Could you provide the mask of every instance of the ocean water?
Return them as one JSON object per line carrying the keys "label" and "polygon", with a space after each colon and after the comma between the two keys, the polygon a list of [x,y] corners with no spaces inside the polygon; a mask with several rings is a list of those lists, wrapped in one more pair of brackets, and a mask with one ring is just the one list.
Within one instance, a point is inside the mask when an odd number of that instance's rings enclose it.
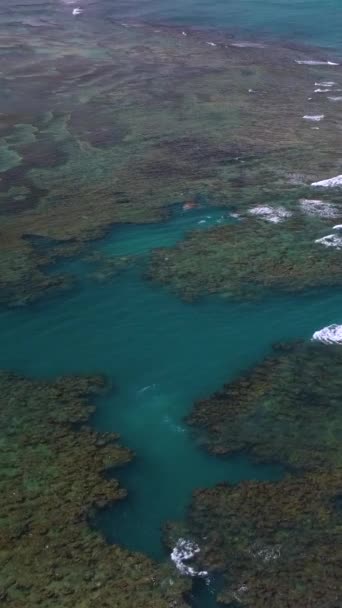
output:
{"label": "ocean water", "polygon": [[[273,295],[256,302],[232,303],[219,298],[207,298],[195,303],[185,303],[164,289],[143,280],[140,265],[100,284],[86,280],[83,266],[70,262],[70,269],[79,274],[77,287],[66,295],[21,310],[3,311],[0,315],[0,328],[3,347],[0,352],[0,366],[37,377],[51,378],[60,374],[101,372],[106,374],[113,383],[113,390],[99,401],[93,425],[100,430],[120,432],[123,444],[137,452],[135,461],[119,473],[119,479],[129,491],[128,499],[107,512],[98,524],[109,540],[146,553],[157,559],[165,559],[165,551],[161,543],[161,529],[166,520],[183,517],[194,489],[226,480],[237,482],[243,479],[278,479],[283,473],[282,467],[254,465],[245,455],[228,459],[211,457],[202,449],[200,439],[183,421],[195,399],[207,395],[268,354],[274,342],[301,338],[309,340],[314,331],[330,324],[342,322],[342,290],[329,290],[297,296]],[[338,0],[225,0],[127,0],[79,1],[85,12],[98,18],[142,20],[189,26],[225,29],[239,36],[285,40],[342,50],[342,10]],[[199,210],[183,215],[177,208],[170,219],[161,224],[121,226],[96,247],[102,252],[114,255],[148,255],[152,248],[173,245],[192,229],[205,229],[219,223],[236,221],[223,209]],[[24,2],[7,11],[7,19],[14,19],[20,14],[39,16],[49,14],[70,18],[71,6],[67,3]],[[215,605],[211,589],[200,587],[193,605],[205,608]]]}
{"label": "ocean water", "polygon": [[168,23],[196,26],[206,28],[210,27],[228,30],[233,33],[242,33],[259,37],[268,37],[274,40],[290,40],[323,47],[342,48],[342,8],[339,0],[269,0],[173,0],[145,0],[138,3],[134,0],[121,0],[115,3],[111,0],[106,0],[105,4],[99,9],[115,17],[128,17],[132,19],[150,21],[161,21]]}
{"label": "ocean water", "polygon": [[[209,394],[223,383],[255,363],[268,353],[274,342],[299,338],[310,339],[314,331],[331,323],[342,321],[342,291],[334,291],[300,296],[275,296],[252,303],[229,303],[219,298],[208,298],[193,304],[185,303],[162,288],[141,280],[139,267],[127,271],[101,285],[84,279],[84,269],[79,266],[79,286],[71,294],[21,310],[3,312],[0,318],[1,341],[7,346],[0,352],[0,366],[38,377],[50,378],[60,374],[100,372],[107,375],[115,387],[108,396],[100,400],[93,422],[99,430],[120,432],[123,443],[136,451],[136,460],[119,474],[119,478],[129,491],[129,498],[106,514],[101,526],[111,541],[120,542],[133,549],[141,550],[158,559],[165,555],[160,540],[161,525],[167,520],[182,517],[194,489],[226,480],[237,482],[242,479],[278,479],[282,474],[281,467],[253,465],[246,457],[222,459],[207,455],[195,434],[184,424],[184,416],[189,412],[194,400]],[[146,253],[148,240],[155,246],[173,243],[184,236],[184,223],[189,228],[197,226],[202,217],[222,218],[222,210],[191,212],[187,215],[177,214],[162,225],[121,227],[102,243],[102,250],[121,255]],[[74,272],[78,264],[69,266]]]}
{"label": "ocean water", "polygon": [[172,0],[79,0],[45,0],[25,0],[12,3],[4,2],[0,8],[0,13],[3,23],[17,21],[22,17],[55,17],[61,14],[68,20],[74,7],[81,7],[90,17],[110,18],[122,20],[153,22],[206,28],[210,27],[228,31],[233,34],[269,38],[275,40],[290,41],[323,47],[342,49],[342,8],[339,0],[268,0]]}

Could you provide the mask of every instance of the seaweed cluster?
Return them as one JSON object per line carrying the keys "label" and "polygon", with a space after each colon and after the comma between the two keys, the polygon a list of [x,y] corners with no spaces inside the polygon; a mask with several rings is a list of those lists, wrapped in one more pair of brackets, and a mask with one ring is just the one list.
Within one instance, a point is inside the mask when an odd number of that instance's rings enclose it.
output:
{"label": "seaweed cluster", "polygon": [[134,553],[115,545],[109,546],[101,536],[89,527],[89,518],[96,511],[125,498],[126,492],[113,476],[115,469],[129,462],[133,456],[132,452],[118,444],[118,437],[114,433],[100,434],[90,429],[86,423],[94,408],[88,398],[104,389],[104,380],[100,377],[63,377],[51,382],[35,381],[4,372],[0,374],[0,416],[2,436],[0,448],[1,464],[0,489],[0,592],[1,606],[15,608],[35,608],[39,606],[87,607],[104,606],[119,608],[132,608],[137,605],[147,608],[166,608],[185,606],[181,596],[187,588],[187,582],[177,576],[168,565],[156,564],[142,554]]}
{"label": "seaweed cluster", "polygon": [[340,346],[301,342],[276,345],[269,357],[210,397],[196,403],[188,420],[191,424],[204,430],[209,450],[220,455],[244,451],[260,461],[279,462],[296,470],[342,467],[342,380],[341,376],[342,362],[342,350]]}
{"label": "seaweed cluster", "polygon": [[342,350],[338,344],[296,342],[275,345],[272,353],[248,372],[225,386],[209,398],[196,403],[188,421],[204,433],[206,448],[218,455],[244,452],[257,461],[282,463],[291,473],[278,482],[244,482],[237,485],[223,484],[207,489],[200,489],[194,493],[186,521],[177,525],[169,524],[165,532],[167,544],[172,548],[180,536],[201,547],[194,559],[194,569],[223,574],[224,583],[217,600],[231,607],[241,605],[250,608],[295,608],[299,606],[337,608],[342,603],[342,456],[341,447],[342,425]]}
{"label": "seaweed cluster", "polygon": [[[99,28],[97,22],[85,18],[80,29],[75,20],[58,22],[59,9],[55,7],[54,21],[12,23],[10,37],[6,26],[0,26],[0,46],[7,59],[1,74],[0,125],[0,260],[2,304],[26,304],[46,293],[68,287],[70,277],[49,275],[48,266],[61,256],[77,255],[91,240],[101,237],[116,223],[160,221],[166,217],[170,203],[186,201],[204,193],[212,202],[239,207],[277,200],[280,195],[292,201],[308,194],[306,185],[322,177],[341,172],[338,159],[339,141],[337,126],[342,108],[319,94],[307,101],[318,78],[340,79],[338,67],[299,65],[295,60],[306,57],[306,51],[286,47],[240,46],[218,33],[211,47],[207,45],[209,33],[189,31],[187,37],[177,28],[125,25],[103,22]],[[320,145],[316,146],[318,134],[302,117],[309,102],[316,114],[324,112],[326,118],[321,127]],[[42,250],[34,244],[37,237],[54,240],[59,246]],[[214,232],[211,239],[221,245],[220,232]]]}
{"label": "seaweed cluster", "polygon": [[166,285],[187,300],[192,300],[206,294],[219,294],[225,297],[234,299],[259,297],[271,290],[280,290],[290,292],[298,292],[318,287],[342,285],[340,250],[333,247],[323,250],[315,240],[322,232],[321,220],[312,221],[301,218],[292,218],[282,225],[252,218],[243,220],[237,224],[217,227],[206,232],[205,237],[198,231],[192,233],[182,242],[175,247],[156,250],[151,257],[147,271],[147,277]]}
{"label": "seaweed cluster", "polygon": [[341,521],[342,471],[340,467],[334,472],[329,470],[296,478],[290,477],[276,483],[256,482],[247,482],[236,485],[223,484],[210,489],[197,490],[194,495],[186,528],[169,527],[167,531],[168,542],[173,546],[180,533],[186,538],[195,539],[201,548],[196,559],[196,567],[224,573],[224,586],[217,599],[223,604],[230,606],[245,606],[249,608],[296,608],[301,605],[310,608],[336,608],[342,604],[342,542]]}

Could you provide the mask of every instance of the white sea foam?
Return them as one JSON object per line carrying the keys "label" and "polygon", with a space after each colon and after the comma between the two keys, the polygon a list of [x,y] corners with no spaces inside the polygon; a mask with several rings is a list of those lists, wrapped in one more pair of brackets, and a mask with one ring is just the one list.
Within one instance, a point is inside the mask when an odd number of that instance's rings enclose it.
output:
{"label": "white sea foam", "polygon": [[72,14],[74,16],[80,15],[83,11],[82,9],[78,7],[78,8],[73,9]]}
{"label": "white sea foam", "polygon": [[338,224],[334,226],[333,225],[333,230],[341,230],[342,228],[342,224]]}
{"label": "white sea foam", "polygon": [[238,42],[230,43],[230,46],[241,48],[265,48],[266,45],[261,43],[250,42],[246,41],[242,41]]}
{"label": "white sea foam", "polygon": [[314,91],[314,93],[322,93],[331,92],[331,89],[329,88],[316,88]]}
{"label": "white sea foam", "polygon": [[261,217],[263,219],[272,223],[278,223],[284,220],[292,215],[291,212],[282,207],[258,206],[251,208],[248,211],[249,214]]}
{"label": "white sea foam", "polygon": [[328,98],[329,100],[334,102],[338,101],[342,101],[342,96],[328,96]]}
{"label": "white sea foam", "polygon": [[334,205],[328,202],[320,200],[312,199],[300,199],[299,203],[302,211],[310,215],[314,215],[326,218],[331,218],[339,216],[338,209]]}
{"label": "white sea foam", "polygon": [[330,61],[316,60],[295,60],[295,63],[302,65],[322,65],[337,66],[340,64],[335,62]]}
{"label": "white sea foam", "polygon": [[272,561],[280,558],[281,554],[281,545],[267,546],[254,545],[250,550],[250,553],[255,559],[259,559],[265,562]]}
{"label": "white sea foam", "polygon": [[171,553],[171,559],[180,573],[186,576],[195,577],[208,578],[208,572],[198,570],[193,567],[188,565],[186,562],[195,557],[200,551],[199,546],[194,542],[183,538],[179,538],[176,544]]}
{"label": "white sea foam", "polygon": [[148,391],[155,391],[157,387],[157,384],[153,383],[155,384],[148,385],[138,390],[138,394],[143,394],[147,392]]}
{"label": "white sea foam", "polygon": [[312,337],[312,341],[319,341],[325,344],[342,344],[342,325],[333,324],[315,332]]}
{"label": "white sea foam", "polygon": [[304,115],[303,118],[305,120],[316,122],[318,122],[324,119],[325,115],[323,114],[319,115]]}
{"label": "white sea foam", "polygon": [[330,187],[342,187],[342,175],[339,175],[332,178],[311,183],[311,186],[317,187],[321,187],[325,188]]}
{"label": "white sea foam", "polygon": [[212,42],[206,42],[206,44],[210,46],[215,47],[217,46],[217,44]]}
{"label": "white sea foam", "polygon": [[315,82],[315,86],[318,87],[332,87],[336,85],[337,84],[333,81],[324,81],[320,82]]}
{"label": "white sea foam", "polygon": [[187,33],[184,31],[182,31],[182,35],[185,36],[187,36]]}
{"label": "white sea foam", "polygon": [[335,248],[339,250],[342,249],[342,237],[335,234],[330,234],[315,240],[315,244],[316,243],[320,244],[326,247],[330,247]]}

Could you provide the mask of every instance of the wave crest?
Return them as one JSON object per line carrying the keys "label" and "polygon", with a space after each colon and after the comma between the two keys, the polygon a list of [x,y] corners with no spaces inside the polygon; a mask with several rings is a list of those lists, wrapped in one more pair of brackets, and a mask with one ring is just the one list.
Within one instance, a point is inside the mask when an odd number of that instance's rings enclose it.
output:
{"label": "wave crest", "polygon": [[325,344],[342,344],[342,325],[333,324],[315,332],[312,337],[312,341],[319,341]]}

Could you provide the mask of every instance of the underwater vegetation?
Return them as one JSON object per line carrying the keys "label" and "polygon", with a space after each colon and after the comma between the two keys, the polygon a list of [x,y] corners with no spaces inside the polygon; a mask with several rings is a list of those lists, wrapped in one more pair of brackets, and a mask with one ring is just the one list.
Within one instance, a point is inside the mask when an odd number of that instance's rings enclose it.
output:
{"label": "underwater vegetation", "polygon": [[[70,290],[75,278],[60,262],[71,257],[88,266],[87,278],[107,282],[134,262],[134,256],[109,256],[94,243],[118,225],[155,223],[167,220],[175,203],[184,211],[194,209],[200,200],[235,212],[237,222],[189,234],[180,244],[153,252],[144,276],[169,286],[188,301],[207,293],[248,300],[268,291],[302,291],[310,288],[341,285],[341,225],[342,217],[340,139],[342,109],[337,92],[342,85],[341,67],[317,51],[262,43],[249,46],[219,33],[127,23],[60,20],[57,7],[53,18],[14,20],[9,29],[0,24],[0,50],[6,58],[0,74],[0,305],[24,306],[43,296]],[[107,542],[91,525],[98,512],[127,497],[115,477],[116,471],[131,461],[134,453],[119,444],[117,434],[100,434],[91,430],[92,398],[106,388],[102,377],[65,377],[52,381],[33,380],[6,372],[0,374],[1,473],[0,482],[0,603],[7,608],[99,608],[185,608],[192,576],[223,573],[225,584],[218,598],[222,603],[257,608],[341,608],[341,415],[340,351],[334,346],[298,343],[278,345],[267,359],[208,399],[197,403],[188,421],[199,429],[209,450],[219,456],[244,451],[257,461],[280,462],[296,474],[277,483],[251,482],[197,490],[186,522],[168,526],[165,535],[174,563],[181,559],[178,571],[170,561],[157,564],[144,555]]]}
{"label": "underwater vegetation", "polygon": [[[49,266],[64,256],[77,255],[89,242],[106,234],[114,224],[156,222],[166,218],[170,203],[193,201],[200,194],[213,203],[243,209],[254,204],[283,204],[279,197],[292,200],[307,194],[308,184],[340,173],[339,150],[339,128],[342,106],[328,99],[341,84],[339,65],[305,64],[308,50],[259,44],[250,47],[219,33],[190,30],[184,36],[181,29],[143,24],[124,24],[73,19],[59,22],[57,9],[52,20],[12,22],[10,36],[6,24],[0,28],[0,46],[6,57],[1,75],[0,120],[0,242],[1,304],[25,305],[46,294],[69,288],[71,279],[66,273],[50,275]],[[329,94],[314,93],[317,82],[330,79]],[[318,126],[302,118],[308,114],[324,116]],[[36,239],[49,239],[57,245],[41,249]],[[222,248],[222,260],[226,263],[230,252]],[[221,232],[213,232],[212,241]],[[305,238],[305,228],[298,236]]]}
{"label": "underwater vegetation", "polygon": [[219,454],[227,454],[242,451],[246,451],[259,461],[278,462],[297,470],[341,467],[342,463],[342,408],[341,404],[342,394],[342,350],[340,345],[298,342],[276,345],[270,355],[264,360],[208,398],[196,403],[187,422],[204,431],[206,445],[210,451]]}
{"label": "underwater vegetation", "polygon": [[205,570],[211,573],[219,572],[224,574],[224,586],[218,595],[218,601],[231,607],[244,606],[251,608],[297,608],[303,606],[310,608],[337,608],[342,602],[342,554],[341,509],[342,471],[340,467],[334,471],[330,470],[307,474],[301,477],[289,477],[279,482],[245,482],[238,485],[221,484],[210,489],[201,489],[195,492],[186,525],[169,525],[164,533],[170,548],[176,545],[179,537],[185,538],[200,548],[191,561],[194,570]]}
{"label": "underwater vegetation", "polygon": [[187,421],[202,431],[206,448],[219,456],[239,452],[247,453],[258,462],[281,462],[292,474],[277,482],[241,482],[235,486],[227,483],[195,491],[184,522],[165,526],[165,542],[171,549],[183,538],[198,548],[189,563],[195,572],[205,571],[208,576],[218,573],[224,575],[224,587],[218,594],[218,601],[234,608],[239,605],[254,608],[295,608],[299,606],[335,608],[342,602],[342,458],[341,447],[342,425],[342,383],[341,379],[342,351],[340,344],[295,342],[275,345],[271,354],[261,362],[208,398],[196,403]]}
{"label": "underwater vegetation", "polygon": [[62,377],[50,382],[32,380],[2,371],[0,375],[1,465],[0,490],[0,591],[1,607],[28,608],[60,606],[89,608],[99,606],[130,608],[137,605],[147,608],[166,608],[185,606],[181,597],[189,585],[187,580],[180,578],[169,565],[156,564],[142,554],[134,553],[115,545],[109,546],[101,536],[89,526],[89,520],[96,511],[125,498],[126,492],[113,476],[113,472],[133,459],[133,453],[120,445],[114,433],[95,433],[88,425],[88,419],[94,409],[89,400],[106,387],[102,377]]}
{"label": "underwater vegetation", "polygon": [[279,222],[271,222],[261,218],[243,218],[238,224],[222,226],[207,231],[204,238],[199,231],[191,233],[187,238],[172,248],[165,248],[154,251],[151,256],[146,276],[168,286],[185,299],[192,300],[202,295],[218,293],[227,298],[253,298],[264,294],[271,290],[298,292],[317,287],[342,285],[341,252],[337,247],[323,248],[321,244],[315,242],[319,235],[326,233],[325,220],[318,218],[307,218],[295,217]]}

